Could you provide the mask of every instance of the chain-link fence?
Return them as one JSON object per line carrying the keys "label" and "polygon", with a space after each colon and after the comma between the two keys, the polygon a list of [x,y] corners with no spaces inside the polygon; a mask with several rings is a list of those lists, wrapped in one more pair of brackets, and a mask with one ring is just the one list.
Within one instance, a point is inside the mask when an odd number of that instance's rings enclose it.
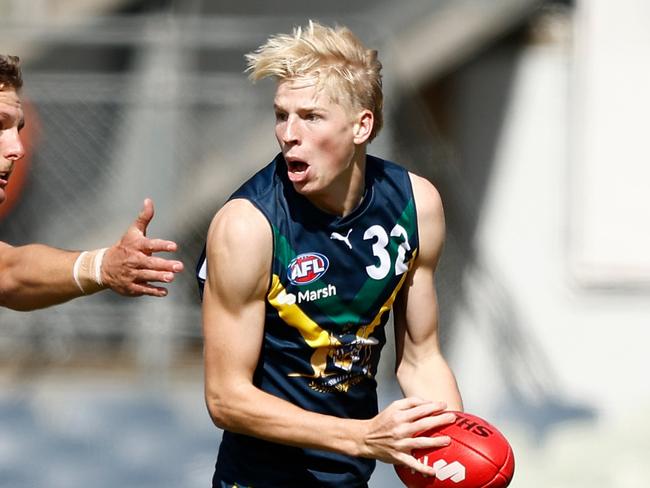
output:
{"label": "chain-link fence", "polygon": [[[200,338],[200,307],[192,270],[201,250],[210,218],[236,184],[273,154],[272,133],[266,124],[266,137],[261,135],[268,118],[257,115],[262,111],[270,112],[261,97],[268,94],[268,88],[253,88],[244,77],[242,51],[253,49],[258,39],[247,29],[239,29],[237,59],[231,54],[232,40],[225,46],[217,40],[185,40],[189,20],[181,24],[166,16],[111,18],[71,29],[67,35],[58,37],[44,29],[43,38],[57,41],[47,46],[39,45],[38,55],[23,56],[27,125],[39,128],[29,140],[33,143],[26,182],[16,203],[0,224],[0,239],[18,245],[37,241],[65,249],[101,248],[117,240],[135,218],[145,197],[153,197],[157,213],[148,231],[151,236],[176,240],[181,248],[177,256],[187,268],[170,287],[170,294],[165,300],[146,298],[127,300],[109,292],[30,314],[1,310],[0,356],[10,360],[27,355],[45,357],[58,361],[93,351],[122,349],[134,353],[144,362],[169,360],[168,354],[195,347]],[[197,31],[210,32],[219,25],[207,21]]]}

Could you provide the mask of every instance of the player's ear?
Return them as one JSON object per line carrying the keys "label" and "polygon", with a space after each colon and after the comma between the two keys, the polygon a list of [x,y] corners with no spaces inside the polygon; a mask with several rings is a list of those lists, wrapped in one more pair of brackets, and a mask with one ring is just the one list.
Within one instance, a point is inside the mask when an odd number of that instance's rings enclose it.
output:
{"label": "player's ear", "polygon": [[362,144],[368,141],[374,126],[374,115],[371,110],[365,109],[358,113],[353,127],[354,141],[355,144]]}

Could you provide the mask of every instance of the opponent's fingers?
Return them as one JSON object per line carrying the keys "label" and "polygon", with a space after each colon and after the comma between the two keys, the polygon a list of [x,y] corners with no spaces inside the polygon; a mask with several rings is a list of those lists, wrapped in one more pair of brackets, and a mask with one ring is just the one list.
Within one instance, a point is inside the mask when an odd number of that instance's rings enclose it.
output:
{"label": "opponent's fingers", "polygon": [[144,234],[142,235],[146,235],[146,230],[148,225],[151,221],[154,215],[154,209],[153,202],[150,198],[146,198],[143,203],[143,207],[140,213],[134,222],[134,226]]}
{"label": "opponent's fingers", "polygon": [[146,269],[141,269],[133,272],[133,282],[143,284],[152,282],[171,283],[174,279],[175,276],[173,272],[161,271],[157,271]]}
{"label": "opponent's fingers", "polygon": [[178,247],[176,243],[172,241],[161,239],[153,239],[145,238],[139,245],[139,247],[144,253],[149,254],[160,252],[173,252],[177,251]]}
{"label": "opponent's fingers", "polygon": [[155,286],[147,283],[132,283],[128,289],[129,294],[133,296],[140,296],[147,295],[145,296],[163,297],[167,296],[168,292],[167,288]]}
{"label": "opponent's fingers", "polygon": [[163,271],[175,273],[182,271],[184,268],[183,262],[176,260],[171,260],[159,257],[150,256],[142,259],[139,263],[138,267],[142,270],[159,271]]}

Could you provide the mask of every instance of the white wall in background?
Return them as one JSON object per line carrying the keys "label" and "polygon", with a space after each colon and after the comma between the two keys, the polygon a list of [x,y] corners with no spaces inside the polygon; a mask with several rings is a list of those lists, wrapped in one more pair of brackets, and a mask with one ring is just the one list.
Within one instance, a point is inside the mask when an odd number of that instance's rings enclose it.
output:
{"label": "white wall in background", "polygon": [[650,285],[650,147],[649,143],[650,85],[650,3],[644,0],[590,0],[578,2],[576,22],[575,64],[575,78],[572,83],[574,116],[572,129],[573,143],[571,214],[571,260],[577,278],[587,284],[610,286]]}

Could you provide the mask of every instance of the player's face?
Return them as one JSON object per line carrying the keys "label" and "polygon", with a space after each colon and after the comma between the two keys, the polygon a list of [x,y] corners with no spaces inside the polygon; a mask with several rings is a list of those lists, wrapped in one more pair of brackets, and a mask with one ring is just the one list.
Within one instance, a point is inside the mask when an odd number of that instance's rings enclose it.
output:
{"label": "player's face", "polygon": [[15,162],[19,160],[26,154],[19,133],[24,124],[24,116],[20,100],[15,90],[11,89],[4,90],[0,89],[0,203],[4,202],[6,195],[5,191],[10,176],[13,170]]}
{"label": "player's face", "polygon": [[359,155],[359,144],[355,136],[356,114],[339,104],[332,102],[326,92],[318,89],[314,83],[288,80],[279,83],[274,100],[276,121],[275,126],[276,137],[286,161],[289,179],[299,193],[317,200],[321,197],[345,192],[344,186],[349,184],[351,171],[354,171],[354,164]]}

